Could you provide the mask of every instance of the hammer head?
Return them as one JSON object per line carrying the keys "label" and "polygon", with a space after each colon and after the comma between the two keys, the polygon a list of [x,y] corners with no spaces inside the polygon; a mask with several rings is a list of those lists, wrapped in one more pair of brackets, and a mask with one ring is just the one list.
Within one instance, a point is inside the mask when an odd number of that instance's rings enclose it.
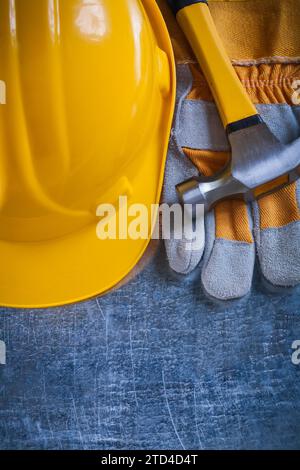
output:
{"label": "hammer head", "polygon": [[260,117],[256,124],[230,132],[228,136],[232,151],[231,161],[223,170],[212,177],[202,177],[192,178],[176,186],[181,202],[188,204],[203,204],[206,211],[210,210],[218,201],[229,198],[243,198],[249,201],[274,191],[296,180],[300,175],[300,138],[288,145],[282,144],[273,134]]}

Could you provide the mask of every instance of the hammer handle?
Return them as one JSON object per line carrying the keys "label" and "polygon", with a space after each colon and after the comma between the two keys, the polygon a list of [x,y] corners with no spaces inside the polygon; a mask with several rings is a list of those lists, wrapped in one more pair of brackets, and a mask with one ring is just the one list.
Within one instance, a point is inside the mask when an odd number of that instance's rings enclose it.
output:
{"label": "hammer handle", "polygon": [[189,42],[204,73],[212,91],[215,100],[224,126],[229,131],[238,128],[240,121],[245,128],[253,122],[252,116],[257,116],[257,111],[243,87],[232,65],[218,33],[208,7],[206,0],[169,0],[169,3],[175,14],[178,22]]}

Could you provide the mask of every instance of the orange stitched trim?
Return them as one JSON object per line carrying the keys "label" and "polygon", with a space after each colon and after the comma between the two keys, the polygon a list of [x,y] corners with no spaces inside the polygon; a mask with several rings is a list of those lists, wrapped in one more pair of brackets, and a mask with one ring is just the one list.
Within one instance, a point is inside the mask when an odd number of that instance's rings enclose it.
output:
{"label": "orange stitched trim", "polygon": [[281,189],[274,193],[264,197],[259,200],[258,203],[260,211],[260,228],[264,229],[281,227],[293,222],[300,221],[300,214],[297,201],[296,184],[294,183]]}
{"label": "orange stitched trim", "polygon": [[[284,104],[282,103],[292,104],[292,98],[294,91],[292,87],[293,82],[300,79],[300,64],[280,64],[270,65],[262,64],[260,65],[254,65],[249,67],[235,66],[235,70],[251,99],[255,104],[259,103],[268,104]],[[192,89],[187,98],[198,100],[213,101],[213,97],[205,78],[198,64],[190,64],[190,69],[192,73],[194,80]]]}

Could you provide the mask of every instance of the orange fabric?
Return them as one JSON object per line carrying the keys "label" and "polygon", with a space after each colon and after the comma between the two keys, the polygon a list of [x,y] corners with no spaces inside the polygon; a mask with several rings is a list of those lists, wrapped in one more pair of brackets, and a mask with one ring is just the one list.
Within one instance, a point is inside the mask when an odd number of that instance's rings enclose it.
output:
{"label": "orange fabric", "polygon": [[262,198],[258,201],[260,212],[260,228],[264,229],[281,227],[293,222],[300,221],[300,214],[297,202],[296,184],[294,183],[281,189],[276,192]]}
{"label": "orange fabric", "polygon": [[[291,86],[295,80],[300,80],[300,64],[273,64],[275,65],[260,64],[262,65],[245,67],[241,66],[235,66],[235,70],[252,101],[256,104],[260,103],[269,104],[284,104],[282,103],[292,104],[292,98],[294,90]],[[191,64],[190,67],[194,80],[193,87],[187,98],[190,99],[210,101],[214,101],[208,85],[202,72],[197,64]]]}
{"label": "orange fabric", "polygon": [[258,66],[244,67],[235,67],[238,75],[247,92],[254,103],[275,104],[281,104],[286,103],[292,105],[292,97],[295,90],[291,87],[295,81],[300,79],[300,64],[279,64],[269,65],[263,64]]}
{"label": "orange fabric", "polygon": [[[242,200],[231,200],[223,201],[216,205],[215,209],[216,229],[216,237],[231,240],[237,240],[241,242],[252,243],[253,239],[249,225],[247,207]],[[226,166],[230,157],[229,152],[216,152],[205,150],[196,150],[188,148],[184,148],[183,150],[187,157],[190,158],[194,165],[198,168],[199,172],[205,176],[210,176],[219,171]]]}
{"label": "orange fabric", "polygon": [[209,6],[217,28],[229,56],[233,59],[240,60],[270,58],[295,58],[300,56],[300,11],[299,0],[231,0],[219,1],[209,0]]}
{"label": "orange fabric", "polygon": [[216,238],[220,238],[248,243],[253,243],[253,236],[249,224],[249,216],[247,206],[242,200],[231,199],[220,202],[215,209],[216,231]]}
{"label": "orange fabric", "polygon": [[279,188],[284,185],[285,185],[289,183],[289,179],[288,175],[284,175],[263,185],[253,191],[256,198],[261,197],[266,194]]}
{"label": "orange fabric", "polygon": [[217,152],[206,150],[198,150],[187,148],[183,148],[184,153],[188,156],[192,162],[198,169],[201,174],[205,176],[211,176],[222,169],[228,163],[230,156],[230,152]]}
{"label": "orange fabric", "polygon": [[[300,62],[300,13],[299,0],[240,0],[236,1],[220,0],[210,0],[209,5],[212,16],[216,24],[218,31],[230,58],[235,62],[249,64],[249,61],[261,61],[276,58],[276,62]],[[167,0],[156,0],[168,25],[177,63],[196,63],[194,55],[179,27],[173,14],[167,4]]]}

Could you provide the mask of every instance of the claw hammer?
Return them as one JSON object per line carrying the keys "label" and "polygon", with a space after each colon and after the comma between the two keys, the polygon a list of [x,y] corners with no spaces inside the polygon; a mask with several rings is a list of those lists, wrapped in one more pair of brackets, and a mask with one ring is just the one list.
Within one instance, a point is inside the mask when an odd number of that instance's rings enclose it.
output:
{"label": "claw hammer", "polygon": [[243,87],[233,67],[219,36],[209,9],[207,0],[168,0],[180,26],[189,42],[204,73],[212,92],[231,147],[232,154],[231,161],[223,170],[211,177],[194,177],[175,186],[181,200],[185,204],[203,204],[205,211],[209,211],[218,201],[228,198],[243,198],[247,201],[254,200],[289,184],[300,177],[300,138],[287,145],[282,144],[271,131],[257,111]]}

